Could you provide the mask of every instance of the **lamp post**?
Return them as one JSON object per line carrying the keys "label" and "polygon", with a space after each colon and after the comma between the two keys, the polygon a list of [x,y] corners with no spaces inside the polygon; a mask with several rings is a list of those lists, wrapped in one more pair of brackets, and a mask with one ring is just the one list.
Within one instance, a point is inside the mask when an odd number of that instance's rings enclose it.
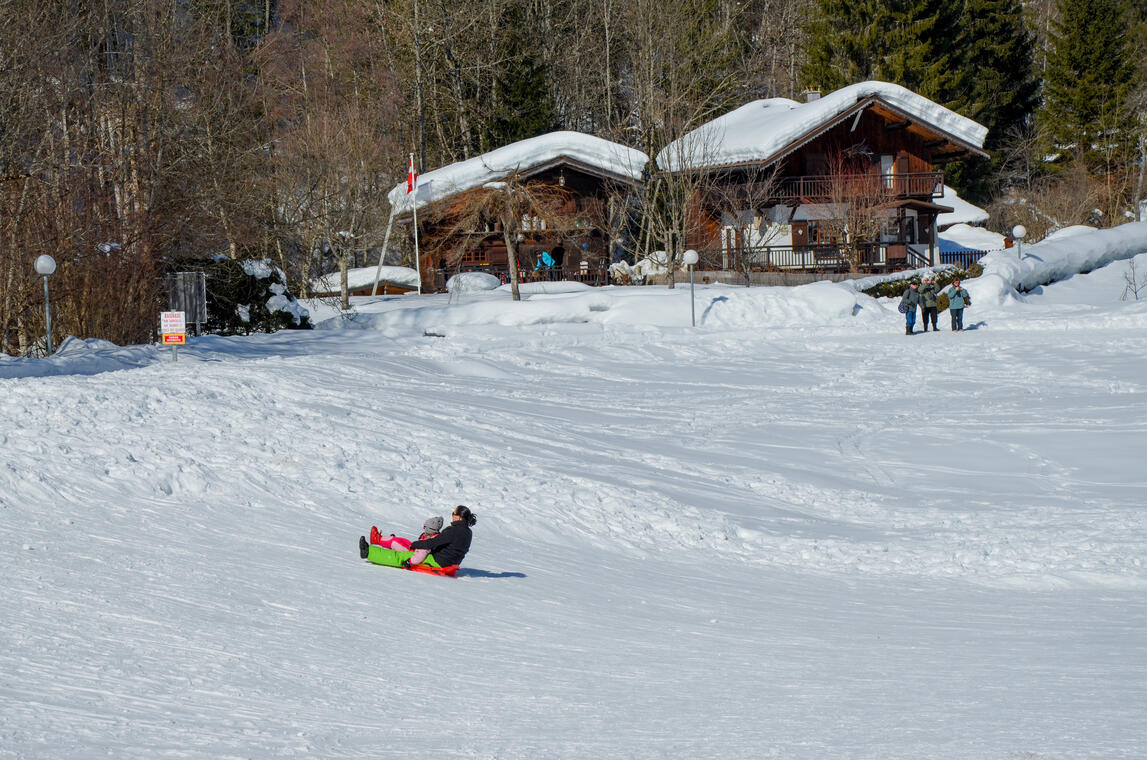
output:
{"label": "lamp post", "polygon": [[1026,234],[1026,228],[1022,225],[1015,225],[1012,230],[1012,235],[1015,240],[1017,249],[1017,258],[1022,260],[1022,239]]}
{"label": "lamp post", "polygon": [[50,255],[45,254],[36,258],[34,265],[35,271],[43,277],[44,284],[45,304],[46,326],[46,337],[47,355],[51,355],[53,352],[51,333],[51,319],[48,278],[56,271],[56,263]]}
{"label": "lamp post", "polygon": [[690,279],[691,319],[692,326],[696,327],[695,312],[694,267],[700,258],[696,250],[690,249],[685,251],[681,261],[689,267]]}

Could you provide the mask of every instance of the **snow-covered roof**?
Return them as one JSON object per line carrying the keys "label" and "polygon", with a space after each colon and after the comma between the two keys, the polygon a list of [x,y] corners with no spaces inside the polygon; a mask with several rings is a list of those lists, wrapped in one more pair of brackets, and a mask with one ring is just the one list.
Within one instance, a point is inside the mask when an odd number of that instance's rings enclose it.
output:
{"label": "snow-covered roof", "polygon": [[955,224],[979,225],[988,221],[989,215],[987,211],[971,203],[960,198],[955,190],[945,184],[942,196],[937,202],[942,205],[952,207],[953,211],[939,214],[937,218],[938,229],[944,229]]}
{"label": "snow-covered roof", "polygon": [[414,195],[418,196],[416,206],[421,207],[451,195],[499,180],[516,171],[526,171],[566,158],[624,179],[639,180],[648,159],[645,153],[592,135],[569,131],[559,131],[513,143],[468,160],[448,165],[419,176],[416,194],[408,194],[405,181],[394,187],[387,196],[396,214],[408,212],[414,208]]}
{"label": "snow-covered roof", "polygon": [[658,166],[667,170],[721,166],[774,160],[784,148],[826,126],[864,100],[875,97],[908,116],[926,123],[957,140],[975,148],[982,148],[987,132],[986,127],[899,85],[876,81],[867,81],[842,88],[810,102],[803,103],[783,98],[765,99],[751,102],[705,124],[666,146],[657,156]]}
{"label": "snow-covered roof", "polygon": [[[380,268],[375,266],[348,269],[348,290],[353,291],[373,286],[377,275],[380,282],[387,282],[404,287],[417,288],[419,284],[418,272],[414,268],[386,265]],[[310,287],[312,293],[338,292],[341,287],[341,275],[337,271],[311,280]]]}

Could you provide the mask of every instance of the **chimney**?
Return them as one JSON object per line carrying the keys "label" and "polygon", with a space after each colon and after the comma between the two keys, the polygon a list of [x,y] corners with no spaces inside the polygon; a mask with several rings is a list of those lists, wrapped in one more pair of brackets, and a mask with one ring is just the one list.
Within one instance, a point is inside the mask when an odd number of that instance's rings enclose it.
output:
{"label": "chimney", "polygon": [[817,100],[821,98],[821,93],[819,89],[808,89],[803,92],[806,103],[810,103]]}

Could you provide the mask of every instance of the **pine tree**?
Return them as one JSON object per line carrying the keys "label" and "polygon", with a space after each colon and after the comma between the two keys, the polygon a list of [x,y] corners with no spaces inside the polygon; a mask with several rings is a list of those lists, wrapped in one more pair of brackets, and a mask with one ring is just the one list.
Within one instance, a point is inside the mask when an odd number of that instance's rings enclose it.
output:
{"label": "pine tree", "polygon": [[876,78],[896,83],[932,100],[957,109],[961,106],[966,90],[966,70],[961,64],[961,47],[956,43],[960,30],[962,4],[948,0],[886,0],[880,22],[884,29],[881,45],[884,51],[875,69]]}
{"label": "pine tree", "polygon": [[502,65],[495,78],[492,113],[483,131],[484,143],[481,150],[486,151],[514,142],[550,132],[558,128],[559,123],[558,112],[550,91],[549,72],[542,56],[539,42],[531,32],[539,27],[531,20],[524,4],[511,4],[503,14],[501,28],[507,31],[500,45]]}
{"label": "pine tree", "polygon": [[886,3],[882,0],[817,0],[808,28],[808,60],[801,73],[801,81],[804,86],[830,91],[858,82],[875,78],[878,59],[881,53],[880,16]]}
{"label": "pine tree", "polygon": [[809,27],[808,63],[802,71],[802,82],[807,86],[831,90],[857,82],[872,79],[893,82],[945,105],[956,106],[966,89],[964,70],[959,59],[960,4],[947,0],[819,0]]}
{"label": "pine tree", "polygon": [[1136,62],[1132,55],[1130,14],[1128,0],[1058,0],[1058,17],[1053,23],[1044,88],[1044,103],[1039,115],[1042,128],[1055,150],[1081,158],[1092,168],[1110,164],[1127,154],[1127,142],[1134,132],[1134,115],[1130,99],[1136,79]]}
{"label": "pine tree", "polygon": [[974,159],[957,164],[948,170],[948,181],[956,187],[964,198],[977,203],[987,202],[993,192],[992,177],[997,173],[1001,161],[999,150],[1030,118],[1037,106],[1039,84],[1034,67],[1032,37],[1024,22],[1021,0],[966,0],[959,47],[962,52],[962,66],[967,75],[967,96],[957,106],[957,111],[989,128],[985,146],[992,159]]}

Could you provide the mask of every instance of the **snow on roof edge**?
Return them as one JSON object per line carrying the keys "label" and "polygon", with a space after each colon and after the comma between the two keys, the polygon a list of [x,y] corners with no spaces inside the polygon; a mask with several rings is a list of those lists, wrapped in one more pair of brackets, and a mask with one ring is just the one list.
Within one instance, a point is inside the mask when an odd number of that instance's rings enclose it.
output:
{"label": "snow on roof edge", "polygon": [[813,101],[802,103],[781,98],[752,101],[706,123],[666,146],[657,155],[657,166],[671,171],[687,167],[725,166],[740,163],[754,163],[772,159],[776,153],[820,126],[837,118],[865,100],[875,97],[969,145],[981,149],[988,130],[984,126],[901,86],[885,82],[869,81],[847,86]]}
{"label": "snow on roof edge", "polygon": [[[504,177],[511,172],[537,167],[562,158],[567,158],[615,175],[635,180],[640,179],[649,157],[641,151],[588,134],[569,131],[559,131],[512,143],[476,157],[444,166],[419,176],[416,194],[419,208],[454,194],[475,188]],[[409,212],[415,208],[415,200],[406,191],[406,182],[401,182],[387,194],[394,214]]]}

